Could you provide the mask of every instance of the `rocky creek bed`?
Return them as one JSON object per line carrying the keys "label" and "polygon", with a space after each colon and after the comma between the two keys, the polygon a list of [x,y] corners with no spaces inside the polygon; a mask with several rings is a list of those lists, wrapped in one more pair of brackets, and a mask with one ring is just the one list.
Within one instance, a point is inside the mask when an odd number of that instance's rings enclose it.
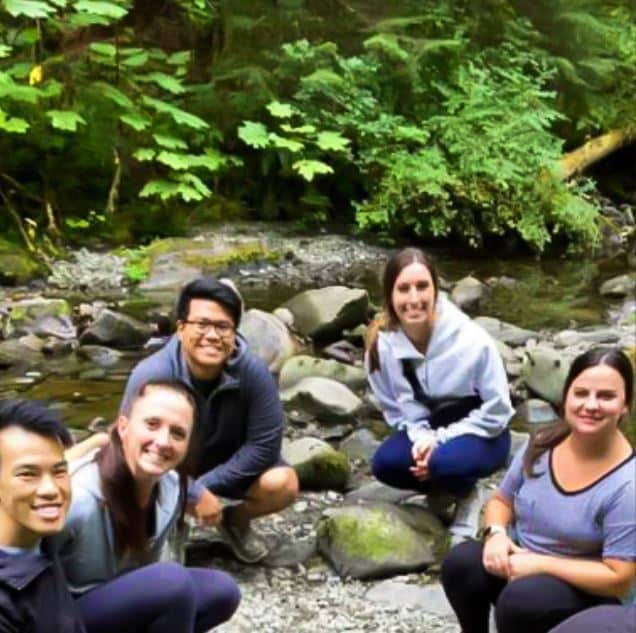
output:
{"label": "rocky creek bed", "polygon": [[[272,553],[262,566],[246,567],[231,560],[219,545],[202,542],[195,531],[187,559],[193,564],[213,564],[227,569],[239,578],[244,598],[236,617],[220,630],[224,633],[307,631],[435,631],[455,633],[459,630],[437,580],[439,562],[447,543],[446,528],[423,499],[372,482],[367,462],[387,430],[368,392],[361,362],[363,333],[378,300],[379,276],[388,251],[342,235],[296,236],[264,226],[200,230],[196,236],[158,242],[146,252],[149,277],[135,289],[124,284],[124,260],[119,255],[78,251],[70,262],[59,262],[49,280],[22,287],[0,288],[0,397],[19,394],[53,401],[79,436],[107,424],[115,414],[126,377],[136,360],[162,343],[170,328],[170,311],[179,285],[204,271],[230,276],[242,291],[248,305],[240,331],[277,376],[287,416],[284,454],[298,472],[303,491],[298,501],[282,513],[260,520],[259,526],[272,545]],[[619,345],[634,359],[636,350],[636,276],[621,259],[608,270],[591,263],[562,264],[564,278],[538,264],[498,264],[487,271],[477,262],[443,265],[445,291],[495,337],[505,365],[517,413],[513,424],[517,446],[536,425],[552,422],[570,359],[594,344]],[[496,477],[482,484],[484,493],[496,485]]]}

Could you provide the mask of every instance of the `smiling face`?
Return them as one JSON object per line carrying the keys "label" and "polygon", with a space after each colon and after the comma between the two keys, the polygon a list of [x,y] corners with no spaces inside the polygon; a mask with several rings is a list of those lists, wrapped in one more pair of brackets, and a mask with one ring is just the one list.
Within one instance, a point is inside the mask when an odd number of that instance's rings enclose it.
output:
{"label": "smiling face", "polygon": [[68,467],[64,455],[64,448],[58,439],[30,432],[18,426],[10,426],[0,431],[0,530],[6,545],[21,547],[32,547],[41,537],[57,533],[63,528],[71,497]]}
{"label": "smiling face", "polygon": [[195,377],[201,379],[214,379],[221,373],[223,366],[232,354],[235,348],[235,326],[231,313],[222,305],[218,302],[204,299],[191,299],[187,319],[177,321],[177,332],[181,342],[184,356],[190,370]]}
{"label": "smiling face", "polygon": [[628,412],[624,379],[618,371],[607,365],[601,364],[589,368],[581,372],[572,382],[567,392],[564,405],[565,418],[574,433],[589,435],[612,433],[616,431],[620,418]]}
{"label": "smiling face", "polygon": [[117,431],[121,439],[125,460],[135,480],[157,482],[161,476],[181,463],[186,456],[192,431],[194,411],[185,395],[169,388],[149,385],[133,403],[128,416],[122,415],[117,419]]}
{"label": "smiling face", "polygon": [[391,305],[402,327],[407,330],[417,328],[430,328],[433,322],[435,310],[436,292],[431,273],[425,265],[419,262],[413,262],[403,268],[397,277],[393,286],[391,298]]}

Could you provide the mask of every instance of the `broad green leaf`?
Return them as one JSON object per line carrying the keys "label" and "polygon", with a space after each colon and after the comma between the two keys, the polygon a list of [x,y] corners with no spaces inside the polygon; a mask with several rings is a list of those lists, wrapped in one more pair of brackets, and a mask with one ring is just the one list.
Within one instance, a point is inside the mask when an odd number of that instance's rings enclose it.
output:
{"label": "broad green leaf", "polygon": [[154,160],[156,153],[155,149],[149,148],[141,148],[133,153],[133,157],[140,162],[145,162]]}
{"label": "broad green leaf", "polygon": [[270,133],[269,136],[270,142],[276,147],[280,149],[287,149],[292,152],[295,153],[304,149],[305,145],[301,142],[290,138],[282,137],[275,133]]}
{"label": "broad green leaf", "polygon": [[134,110],[135,107],[131,99],[121,91],[110,84],[103,82],[94,82],[93,87],[98,89],[101,94],[123,108]]}
{"label": "broad green leaf", "polygon": [[179,138],[171,136],[161,134],[153,134],[153,137],[157,144],[165,148],[170,149],[187,149],[188,146],[186,142]]}
{"label": "broad green leaf", "polygon": [[286,132],[292,133],[305,134],[312,134],[316,132],[315,126],[308,124],[297,127],[292,126],[288,124],[281,124],[281,129]]}
{"label": "broad green leaf", "polygon": [[164,89],[174,94],[181,94],[186,91],[181,82],[181,81],[167,74],[160,72],[152,72],[139,77],[138,76],[138,81],[143,82],[151,82],[155,83]]}
{"label": "broad green leaf", "polygon": [[0,58],[5,58],[9,56],[11,52],[12,48],[11,46],[3,45],[5,44],[0,44]]}
{"label": "broad green leaf", "polygon": [[170,55],[167,60],[167,63],[171,65],[181,65],[188,64],[190,60],[191,56],[190,51],[180,51]]}
{"label": "broad green leaf", "polygon": [[23,86],[15,83],[11,77],[5,73],[0,73],[0,98],[4,97],[12,100],[36,104],[42,95],[41,89],[33,86]]}
{"label": "broad green leaf", "polygon": [[292,166],[294,170],[298,172],[303,178],[309,182],[311,182],[316,174],[326,174],[333,173],[333,169],[328,165],[320,161],[312,160],[301,160],[295,162]]}
{"label": "broad green leaf", "polygon": [[29,127],[29,123],[23,119],[16,117],[7,117],[6,113],[0,109],[0,129],[10,133],[25,133]]}
{"label": "broad green leaf", "polygon": [[212,192],[199,177],[194,174],[189,173],[181,175],[180,179],[184,182],[192,185],[195,190],[200,194],[205,197],[211,196]]}
{"label": "broad green leaf", "polygon": [[14,17],[18,17],[22,15],[31,18],[45,18],[56,11],[49,3],[35,0],[4,0],[4,7],[7,12]]}
{"label": "broad green leaf", "polygon": [[[144,51],[143,52],[135,54],[129,57],[125,58],[122,62],[123,65],[130,67],[139,67],[143,66],[148,62],[149,58],[148,52]],[[141,76],[140,79],[144,79]]]}
{"label": "broad green leaf", "polygon": [[111,18],[118,20],[125,16],[128,12],[128,10],[114,3],[94,0],[76,0],[74,3],[74,8],[79,12],[84,12]]}
{"label": "broad green leaf", "polygon": [[49,110],[45,113],[51,120],[52,125],[54,128],[66,131],[76,131],[79,124],[85,125],[87,121],[78,113],[73,111]]}
{"label": "broad green leaf", "polygon": [[150,180],[139,193],[139,197],[144,198],[156,196],[163,200],[166,200],[179,195],[179,183],[166,180]]}
{"label": "broad green leaf", "polygon": [[117,50],[116,46],[112,44],[104,42],[92,42],[90,45],[90,50],[98,54],[106,57],[113,58],[116,56]]}
{"label": "broad green leaf", "polygon": [[279,118],[287,118],[291,117],[294,113],[294,109],[291,105],[282,103],[277,101],[269,102],[266,107],[272,116]]}
{"label": "broad green leaf", "polygon": [[262,123],[250,121],[244,121],[238,130],[238,137],[249,146],[259,149],[268,147],[270,143],[268,131],[266,127]]}
{"label": "broad green leaf", "polygon": [[145,104],[159,112],[162,112],[170,115],[177,124],[185,125],[194,129],[204,129],[209,127],[208,123],[202,119],[166,102],[143,95],[142,100]]}
{"label": "broad green leaf", "polygon": [[220,155],[215,155],[205,154],[199,155],[175,153],[176,152],[161,151],[156,158],[157,161],[177,171],[185,171],[199,167],[213,172],[218,170],[225,162]]}
{"label": "broad green leaf", "polygon": [[328,131],[323,131],[318,134],[316,142],[320,149],[327,151],[345,151],[350,142],[350,140],[342,136],[338,132]]}
{"label": "broad green leaf", "polygon": [[104,26],[110,26],[112,22],[109,18],[104,16],[90,13],[73,13],[68,17],[69,25],[73,27],[79,28],[97,25]]}
{"label": "broad green leaf", "polygon": [[139,113],[132,112],[122,115],[120,118],[121,121],[130,127],[137,131],[141,131],[147,128],[151,124],[151,120]]}

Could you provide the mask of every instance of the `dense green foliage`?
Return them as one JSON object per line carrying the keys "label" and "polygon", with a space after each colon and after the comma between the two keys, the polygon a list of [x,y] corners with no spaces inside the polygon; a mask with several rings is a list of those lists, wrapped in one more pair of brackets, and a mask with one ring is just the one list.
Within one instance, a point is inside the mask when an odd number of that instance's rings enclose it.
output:
{"label": "dense green foliage", "polygon": [[630,0],[402,0],[398,2],[287,0],[275,3],[249,0],[0,0],[0,139],[3,160],[0,169],[0,228],[20,236],[32,249],[52,246],[61,233],[74,238],[93,232],[119,239],[172,234],[195,212],[204,217],[223,218],[250,210],[257,217],[293,219],[305,222],[350,221],[391,238],[405,234],[430,239],[454,237],[476,247],[488,240],[514,236],[540,252],[559,236],[558,244],[591,244],[597,240],[599,219],[590,182],[564,183],[557,167],[563,152],[604,131],[636,124],[636,10]]}

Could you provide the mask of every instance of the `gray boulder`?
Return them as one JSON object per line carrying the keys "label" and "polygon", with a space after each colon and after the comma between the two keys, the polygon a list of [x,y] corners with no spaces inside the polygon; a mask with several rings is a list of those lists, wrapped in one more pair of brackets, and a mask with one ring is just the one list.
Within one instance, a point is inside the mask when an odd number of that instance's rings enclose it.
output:
{"label": "gray boulder", "polygon": [[394,488],[374,479],[347,493],[344,498],[346,504],[356,503],[364,501],[369,502],[379,502],[391,504],[399,504],[414,496],[414,491]]}
{"label": "gray boulder", "polygon": [[279,378],[279,385],[281,389],[286,389],[296,384],[304,378],[313,376],[327,378],[340,382],[353,390],[365,389],[367,382],[366,372],[363,368],[350,365],[336,361],[317,358],[306,355],[298,355],[288,359],[283,366]]}
{"label": "gray boulder", "polygon": [[295,469],[302,489],[309,490],[344,490],[349,482],[350,474],[350,466],[347,456],[337,451],[327,443],[319,439],[307,437],[291,442],[283,442],[282,457]]}
{"label": "gray boulder", "polygon": [[492,317],[481,316],[475,318],[475,322],[488,332],[494,339],[513,347],[517,347],[525,344],[529,339],[538,337],[537,333],[533,331],[521,328]]}
{"label": "gray boulder", "polygon": [[564,330],[556,334],[554,341],[555,346],[559,348],[571,347],[583,343],[590,345],[606,344],[610,344],[618,342],[620,337],[614,328],[606,328],[593,328],[581,330]]}
{"label": "gray boulder", "polygon": [[515,419],[517,422],[527,426],[544,425],[553,423],[558,419],[558,415],[553,407],[550,403],[540,399],[532,398],[520,404],[516,410]]}
{"label": "gray boulder", "polygon": [[102,368],[110,368],[115,366],[122,358],[122,353],[106,347],[97,345],[83,345],[77,349],[76,354],[79,358],[84,358],[88,360]]}
{"label": "gray boulder", "polygon": [[281,390],[280,394],[281,400],[287,409],[300,409],[313,415],[321,421],[338,423],[355,421],[357,413],[363,404],[360,398],[353,393],[348,387],[334,380],[320,377],[306,377],[287,389]]}
{"label": "gray boulder", "polygon": [[324,512],[317,525],[318,549],[341,578],[353,577],[359,579],[382,578],[398,574],[419,571],[426,568],[440,558],[445,548],[446,540],[445,529],[436,517],[421,508],[405,508],[384,504],[362,504],[331,509]]}
{"label": "gray boulder", "polygon": [[469,310],[477,308],[485,293],[486,287],[481,281],[471,276],[467,276],[456,283],[451,293],[451,299],[461,310]]}
{"label": "gray boulder", "polygon": [[240,324],[239,331],[247,340],[251,350],[266,363],[271,372],[278,373],[284,364],[297,350],[297,344],[284,323],[274,315],[257,309],[250,309],[244,314]]}
{"label": "gray boulder", "polygon": [[389,605],[396,608],[401,608],[407,606],[416,607],[441,617],[454,617],[454,612],[446,597],[441,583],[423,585],[406,583],[396,579],[387,579],[373,586],[364,596],[371,602]]}
{"label": "gray boulder", "polygon": [[613,298],[623,298],[629,296],[633,296],[636,292],[636,273],[632,272],[611,278],[603,283],[600,288],[600,294],[603,296]]}
{"label": "gray boulder", "polygon": [[561,402],[564,383],[572,360],[563,354],[547,347],[536,347],[531,350],[527,350],[522,369],[521,375],[524,382],[533,393],[554,405],[558,406]]}
{"label": "gray boulder", "polygon": [[356,430],[344,440],[340,443],[340,450],[349,456],[350,459],[359,459],[366,463],[370,463],[380,443],[369,429],[362,428]]}
{"label": "gray boulder", "polygon": [[342,286],[330,286],[322,288],[310,290],[300,293],[283,305],[294,315],[294,327],[300,334],[314,338],[334,338],[340,335],[344,329],[353,328],[366,320],[369,302],[367,290],[350,288]]}
{"label": "gray boulder", "polygon": [[94,344],[110,346],[118,349],[139,348],[153,335],[153,328],[146,324],[133,318],[105,308],[99,314],[96,320],[80,335],[80,345]]}
{"label": "gray boulder", "polygon": [[37,323],[46,323],[45,318],[62,319],[67,326],[69,322],[68,318],[71,313],[71,308],[67,301],[60,299],[50,299],[40,297],[8,303],[2,307],[6,314],[3,325],[3,337],[8,338],[33,333]]}

